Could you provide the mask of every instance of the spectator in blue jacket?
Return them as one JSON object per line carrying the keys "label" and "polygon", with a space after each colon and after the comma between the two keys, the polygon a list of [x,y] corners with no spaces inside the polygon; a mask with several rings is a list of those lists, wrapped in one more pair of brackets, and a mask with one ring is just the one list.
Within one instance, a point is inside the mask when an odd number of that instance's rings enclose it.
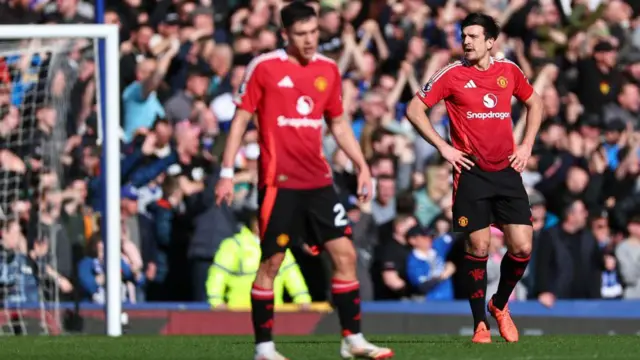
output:
{"label": "spectator in blue jacket", "polygon": [[[87,255],[78,263],[78,278],[82,292],[83,300],[100,304],[104,304],[106,299],[105,282],[104,246],[101,238],[97,232],[90,240],[87,250]],[[144,278],[141,273],[134,273],[124,259],[121,259],[122,281],[130,281],[139,286],[144,285]],[[128,302],[130,294],[126,294],[122,301]]]}
{"label": "spectator in blue jacket", "polygon": [[407,242],[413,249],[407,259],[407,273],[408,279],[413,287],[415,292],[423,296],[428,300],[453,300],[454,296],[453,285],[451,277],[455,271],[455,266],[451,263],[446,261],[447,256],[452,244],[451,237],[447,236],[443,236],[433,239],[436,235],[435,231],[425,229],[419,225],[410,229],[406,234]]}
{"label": "spectator in blue jacket", "polygon": [[167,301],[166,291],[167,287],[165,281],[169,272],[169,252],[173,228],[172,224],[174,219],[175,209],[178,208],[183,201],[183,193],[180,188],[178,179],[174,177],[168,176],[164,180],[162,186],[162,197],[158,200],[147,205],[148,216],[144,216],[145,228],[140,231],[150,236],[143,237],[142,249],[145,266],[145,271],[147,282],[147,300],[152,301]]}

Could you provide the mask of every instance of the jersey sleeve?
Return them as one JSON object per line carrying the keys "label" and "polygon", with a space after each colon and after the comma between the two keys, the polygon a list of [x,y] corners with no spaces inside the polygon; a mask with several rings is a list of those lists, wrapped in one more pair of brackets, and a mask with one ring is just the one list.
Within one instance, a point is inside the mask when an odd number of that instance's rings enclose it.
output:
{"label": "jersey sleeve", "polygon": [[450,69],[448,66],[437,71],[424,86],[424,87],[417,92],[416,95],[426,106],[430,108],[436,105],[436,104],[450,95],[450,87],[448,78],[450,77]]}
{"label": "jersey sleeve", "polygon": [[332,77],[333,81],[331,85],[329,96],[325,110],[325,117],[328,119],[332,119],[340,116],[343,114],[342,95],[342,82],[340,74],[337,66],[333,64],[331,67],[333,72]]}
{"label": "jersey sleeve", "polygon": [[247,67],[243,80],[234,100],[235,103],[238,108],[249,112],[254,113],[263,95],[263,86],[260,80],[263,69],[265,65],[261,57],[257,57],[251,61]]}
{"label": "jersey sleeve", "polygon": [[530,84],[524,73],[516,63],[511,63],[512,69],[512,75],[514,79],[514,96],[519,100],[523,102],[527,101],[531,96],[534,90]]}

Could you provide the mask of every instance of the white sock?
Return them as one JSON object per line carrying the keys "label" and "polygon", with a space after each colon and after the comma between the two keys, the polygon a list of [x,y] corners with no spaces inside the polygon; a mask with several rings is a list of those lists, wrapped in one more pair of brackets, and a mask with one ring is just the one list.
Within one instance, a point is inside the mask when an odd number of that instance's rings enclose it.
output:
{"label": "white sock", "polygon": [[275,345],[273,341],[268,341],[270,342],[264,342],[256,344],[256,353],[261,354],[270,354],[275,352]]}
{"label": "white sock", "polygon": [[362,333],[358,333],[356,334],[352,334],[347,336],[346,338],[348,342],[354,345],[361,345],[365,343],[366,341]]}

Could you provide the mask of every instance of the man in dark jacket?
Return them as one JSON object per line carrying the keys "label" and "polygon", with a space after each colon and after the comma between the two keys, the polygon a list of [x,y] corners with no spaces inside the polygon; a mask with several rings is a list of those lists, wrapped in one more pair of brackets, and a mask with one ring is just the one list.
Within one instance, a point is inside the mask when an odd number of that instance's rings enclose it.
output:
{"label": "man in dark jacket", "polygon": [[205,190],[186,199],[188,216],[192,222],[192,233],[187,252],[187,256],[191,272],[190,277],[192,281],[192,301],[207,301],[205,285],[209,269],[213,261],[213,257],[222,241],[236,234],[240,228],[230,207],[226,205],[216,206],[214,199],[214,190],[219,177],[219,171],[215,171],[205,178]]}
{"label": "man in dark jacket", "polygon": [[600,298],[601,274],[604,267],[604,259],[595,237],[587,227],[588,212],[583,201],[574,199],[564,210],[561,224],[552,227],[542,232],[539,237],[536,258],[535,275],[536,283],[535,287],[539,302],[548,307],[552,307],[557,299],[589,299]]}

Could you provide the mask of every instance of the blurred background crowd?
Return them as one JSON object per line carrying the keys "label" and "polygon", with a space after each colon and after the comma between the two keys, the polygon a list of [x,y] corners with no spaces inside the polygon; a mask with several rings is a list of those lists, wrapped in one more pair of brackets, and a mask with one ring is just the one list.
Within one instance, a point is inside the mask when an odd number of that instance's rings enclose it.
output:
{"label": "blurred background crowd", "polygon": [[[358,253],[358,272],[365,300],[412,299],[418,301],[463,299],[456,270],[464,251],[464,237],[450,232],[452,197],[452,169],[427,142],[418,137],[404,117],[404,106],[433,73],[462,54],[459,22],[470,12],[481,11],[496,17],[503,28],[492,55],[517,62],[544,101],[545,119],[523,179],[529,194],[534,230],[534,252],[525,278],[513,294],[513,300],[536,299],[548,307],[558,299],[640,298],[640,1],[624,0],[326,0],[306,2],[318,9],[321,37],[319,51],[335,60],[343,76],[343,106],[375,176],[375,199],[363,204],[353,196],[354,168],[327,131],[324,143]],[[282,47],[277,24],[281,0],[129,0],[109,2],[104,22],[120,26],[120,75],[121,95],[121,181],[123,301],[204,301],[217,308],[248,306],[249,289],[260,259],[256,226],[258,145],[256,129],[249,127],[236,160],[235,197],[232,207],[214,205],[213,196],[226,137],[235,108],[233,97],[253,56]],[[80,40],[4,42],[0,72],[0,203],[3,224],[0,275],[5,302],[20,303],[55,298],[103,303],[104,299],[104,251],[99,229],[103,182],[94,42]],[[304,239],[296,239],[275,285],[279,303],[292,302],[305,308],[312,301],[328,301],[329,260],[304,245]],[[1,24],[45,24],[92,23],[96,12],[92,3],[76,0],[3,0],[0,5]],[[497,288],[501,256],[506,252],[501,231],[494,228],[488,272],[490,294]],[[429,109],[429,118],[442,137],[448,137],[448,117],[443,103]],[[513,103],[514,139],[521,139],[525,126],[523,106]]]}

